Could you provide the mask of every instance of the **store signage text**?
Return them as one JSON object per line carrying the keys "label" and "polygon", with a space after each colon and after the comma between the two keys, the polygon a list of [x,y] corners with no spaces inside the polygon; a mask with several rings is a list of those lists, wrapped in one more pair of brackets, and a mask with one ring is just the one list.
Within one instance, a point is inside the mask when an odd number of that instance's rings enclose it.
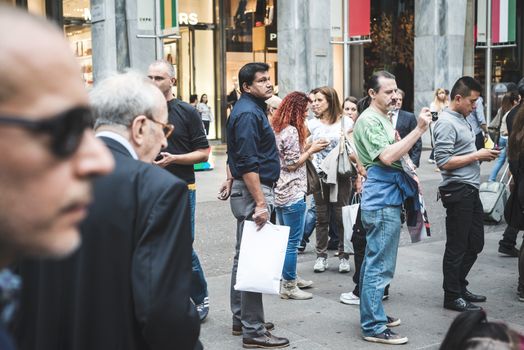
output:
{"label": "store signage text", "polygon": [[181,12],[180,14],[179,12],[179,24],[182,25],[194,25],[198,24],[198,15],[195,13],[185,13]]}

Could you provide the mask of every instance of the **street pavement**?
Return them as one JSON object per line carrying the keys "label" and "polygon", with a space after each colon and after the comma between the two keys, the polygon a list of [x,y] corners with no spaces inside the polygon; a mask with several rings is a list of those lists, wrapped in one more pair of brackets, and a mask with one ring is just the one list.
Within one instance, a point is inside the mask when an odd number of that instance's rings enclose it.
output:
{"label": "street pavement", "polygon": [[[402,320],[402,325],[394,330],[410,339],[403,349],[437,349],[457,312],[443,309],[442,274],[442,258],[445,246],[445,212],[440,202],[436,202],[436,190],[441,178],[434,165],[426,163],[430,151],[423,151],[419,173],[423,186],[431,227],[431,237],[419,243],[411,244],[405,226],[402,233],[395,276],[390,289],[390,298],[384,303],[387,313]],[[304,254],[299,255],[298,272],[303,278],[313,280],[314,288],[307,290],[314,295],[313,299],[304,301],[283,300],[274,295],[264,295],[265,319],[276,324],[274,334],[290,338],[290,349],[373,349],[385,346],[362,341],[359,325],[359,306],[346,305],[339,302],[340,293],[352,291],[353,258],[350,258],[352,270],[349,274],[338,274],[338,259],[330,251],[329,268],[325,273],[313,273],[314,244],[309,244]],[[207,276],[210,298],[210,314],[201,329],[201,339],[206,349],[216,349],[225,350],[242,348],[241,337],[231,336],[231,313],[229,307],[230,275],[234,251],[236,222],[230,211],[229,203],[216,199],[219,186],[225,178],[225,146],[215,145],[211,157],[215,165],[215,170],[197,173],[197,206],[195,247]],[[506,225],[502,222],[497,225],[485,225],[485,247],[469,275],[470,291],[488,296],[488,301],[482,304],[491,320],[501,320],[524,333],[524,304],[518,301],[516,293],[518,275],[516,258],[502,257],[497,252],[498,242]],[[482,163],[482,180],[486,182],[492,164]]]}

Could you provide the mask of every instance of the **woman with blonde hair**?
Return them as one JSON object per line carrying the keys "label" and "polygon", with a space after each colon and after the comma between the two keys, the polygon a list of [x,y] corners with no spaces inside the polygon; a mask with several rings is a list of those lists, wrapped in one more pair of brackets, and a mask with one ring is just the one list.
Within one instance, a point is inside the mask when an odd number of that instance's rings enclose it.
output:
{"label": "woman with blonde hair", "polygon": [[[441,88],[436,88],[434,95],[434,99],[431,103],[429,108],[432,113],[437,113],[437,118],[443,110],[448,107],[449,103],[448,97],[445,89]],[[434,157],[434,153],[433,126],[434,122],[432,122],[429,128],[430,132],[431,144],[432,150],[428,162],[434,164],[435,162]]]}

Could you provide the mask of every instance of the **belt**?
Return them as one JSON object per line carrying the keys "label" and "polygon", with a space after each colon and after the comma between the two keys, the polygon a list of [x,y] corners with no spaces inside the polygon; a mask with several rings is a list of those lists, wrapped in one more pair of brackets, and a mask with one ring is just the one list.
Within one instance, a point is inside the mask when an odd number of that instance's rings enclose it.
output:
{"label": "belt", "polygon": [[[260,179],[260,183],[265,186],[274,189],[276,186],[276,182],[268,181]],[[233,180],[237,181],[241,181],[244,182],[242,178],[236,178]]]}
{"label": "belt", "polygon": [[261,184],[271,188],[274,189],[276,187],[276,183],[271,181],[260,180],[260,182]]}
{"label": "belt", "polygon": [[196,183],[191,183],[193,184],[188,184],[187,186],[189,190],[196,190]]}

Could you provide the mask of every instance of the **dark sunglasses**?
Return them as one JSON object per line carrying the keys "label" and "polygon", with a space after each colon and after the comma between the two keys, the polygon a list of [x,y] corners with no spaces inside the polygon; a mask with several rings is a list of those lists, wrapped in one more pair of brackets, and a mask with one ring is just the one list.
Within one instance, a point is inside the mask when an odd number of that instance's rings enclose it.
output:
{"label": "dark sunglasses", "polygon": [[162,129],[164,134],[166,138],[169,138],[173,132],[174,130],[174,126],[173,124],[165,123],[160,122],[149,116],[146,116],[146,118],[162,126]]}
{"label": "dark sunglasses", "polygon": [[51,139],[50,148],[53,154],[59,158],[66,158],[72,155],[78,148],[81,142],[85,130],[91,127],[93,119],[90,109],[86,107],[75,107],[50,118],[41,120],[34,120],[27,118],[16,116],[10,116],[0,115],[0,124],[7,125],[13,125],[22,127],[36,133],[42,133],[50,135]]}

